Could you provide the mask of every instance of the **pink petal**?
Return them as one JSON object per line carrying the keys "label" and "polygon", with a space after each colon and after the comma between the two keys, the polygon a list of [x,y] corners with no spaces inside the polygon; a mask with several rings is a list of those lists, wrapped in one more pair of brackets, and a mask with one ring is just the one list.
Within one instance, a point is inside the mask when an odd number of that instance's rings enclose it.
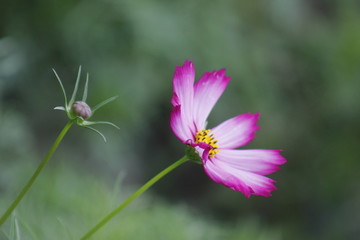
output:
{"label": "pink petal", "polygon": [[259,149],[249,150],[233,150],[223,149],[215,155],[215,161],[220,161],[236,169],[254,173],[264,175],[270,174],[280,169],[279,165],[285,164],[286,158],[282,157],[279,150],[263,150]]}
{"label": "pink petal", "polygon": [[194,90],[194,112],[195,116],[194,117],[196,124],[198,128],[197,131],[200,130],[205,129],[206,121],[207,118],[212,109],[222,94],[231,79],[225,75],[225,68],[218,71],[208,72],[203,75],[199,81],[195,83]]}
{"label": "pink petal", "polygon": [[[171,102],[173,106],[181,105],[182,107],[181,113],[183,118],[185,118],[187,122],[193,122],[193,106],[194,86],[193,86],[195,78],[195,70],[192,62],[187,60],[186,60],[182,66],[177,66],[174,74],[173,81],[173,96]],[[195,133],[194,127],[191,127],[192,132]]]}
{"label": "pink petal", "polygon": [[255,136],[255,131],[260,128],[256,125],[258,119],[260,115],[259,113],[254,114],[246,113],[230,119],[222,123],[216,127],[211,130],[215,137],[218,141],[218,145],[222,148],[236,148],[245,145],[251,141]]}
{"label": "pink petal", "polygon": [[245,171],[234,168],[230,165],[225,163],[222,161],[218,161],[215,159],[210,159],[204,163],[204,167],[205,171],[211,179],[218,183],[230,188],[236,191],[240,191],[248,198],[252,195],[257,195],[267,197],[271,196],[272,191],[277,190],[273,183],[276,181],[258,174]]}
{"label": "pink petal", "polygon": [[173,95],[171,101],[172,106],[176,106],[181,105],[180,102],[179,98],[175,92],[173,92]]}
{"label": "pink petal", "polygon": [[170,117],[170,126],[173,132],[179,140],[180,139],[184,144],[189,139],[193,139],[193,137],[190,129],[187,122],[186,121],[182,116],[181,110],[181,106],[179,105],[175,107],[172,110]]}

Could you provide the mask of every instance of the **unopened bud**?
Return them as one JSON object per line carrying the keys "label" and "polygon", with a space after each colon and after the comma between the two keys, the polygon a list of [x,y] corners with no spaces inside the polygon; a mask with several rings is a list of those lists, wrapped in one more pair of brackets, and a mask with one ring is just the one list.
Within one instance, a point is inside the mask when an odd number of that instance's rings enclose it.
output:
{"label": "unopened bud", "polygon": [[86,119],[90,117],[92,113],[91,109],[85,102],[81,101],[77,101],[73,103],[72,108],[72,109],[75,114],[76,115],[82,117],[84,119]]}

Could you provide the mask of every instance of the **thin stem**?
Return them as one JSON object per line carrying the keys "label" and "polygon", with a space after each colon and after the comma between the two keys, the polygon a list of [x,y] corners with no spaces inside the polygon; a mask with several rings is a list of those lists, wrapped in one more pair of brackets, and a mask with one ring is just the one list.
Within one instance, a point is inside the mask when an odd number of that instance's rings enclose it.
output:
{"label": "thin stem", "polygon": [[168,167],[159,173],[151,179],[141,187],[126,200],[115,209],[109,214],[105,217],[87,233],[80,239],[83,240],[87,239],[91,236],[110,220],[112,218],[122,210],[129,204],[143,193],[154,184],[163,177],[176,168],[182,164],[189,160],[187,156],[185,156],[179,160]]}
{"label": "thin stem", "polygon": [[52,156],[55,151],[65,135],[73,124],[73,121],[69,121],[62,130],[56,139],[49,151],[41,162],[40,164],[32,176],[28,181],[19,194],[3,215],[0,220],[0,226],[4,225],[3,224],[11,214],[12,212],[16,207],[31,187],[42,170],[46,165],[49,160]]}

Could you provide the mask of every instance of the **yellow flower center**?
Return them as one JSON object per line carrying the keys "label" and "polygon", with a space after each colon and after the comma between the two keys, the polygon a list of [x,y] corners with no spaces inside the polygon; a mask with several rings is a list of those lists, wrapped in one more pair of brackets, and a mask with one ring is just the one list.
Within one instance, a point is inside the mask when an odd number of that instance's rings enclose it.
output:
{"label": "yellow flower center", "polygon": [[203,129],[205,130],[201,130],[196,133],[195,140],[196,143],[204,143],[208,144],[213,147],[212,148],[209,152],[209,157],[213,157],[221,150],[218,150],[219,146],[217,143],[218,142],[215,138],[213,134],[210,134],[210,130],[208,129]]}

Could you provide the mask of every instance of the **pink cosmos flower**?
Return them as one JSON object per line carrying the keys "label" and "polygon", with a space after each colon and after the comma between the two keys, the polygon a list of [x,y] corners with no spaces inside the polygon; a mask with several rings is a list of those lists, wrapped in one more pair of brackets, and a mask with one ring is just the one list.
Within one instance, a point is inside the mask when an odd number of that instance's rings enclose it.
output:
{"label": "pink cosmos flower", "polygon": [[255,136],[255,131],[259,129],[257,125],[257,121],[259,117],[259,113],[254,114],[248,113],[243,114],[230,119],[211,129],[207,128],[206,121],[210,112],[230,81],[230,77],[226,76],[225,69],[206,73],[194,85],[195,71],[193,63],[187,60],[183,65],[176,68],[173,80],[173,96],[171,102],[173,106],[170,122],[172,130],[178,139],[184,143],[194,148],[201,158],[205,172],[214,181],[232,189],[241,192],[248,198],[252,195],[258,195],[266,197],[271,196],[271,192],[277,188],[274,185],[274,180],[264,176],[279,170],[279,165],[284,164],[287,160],[280,155],[280,150],[265,150],[261,149],[247,150],[240,150],[234,149],[249,143]]}

